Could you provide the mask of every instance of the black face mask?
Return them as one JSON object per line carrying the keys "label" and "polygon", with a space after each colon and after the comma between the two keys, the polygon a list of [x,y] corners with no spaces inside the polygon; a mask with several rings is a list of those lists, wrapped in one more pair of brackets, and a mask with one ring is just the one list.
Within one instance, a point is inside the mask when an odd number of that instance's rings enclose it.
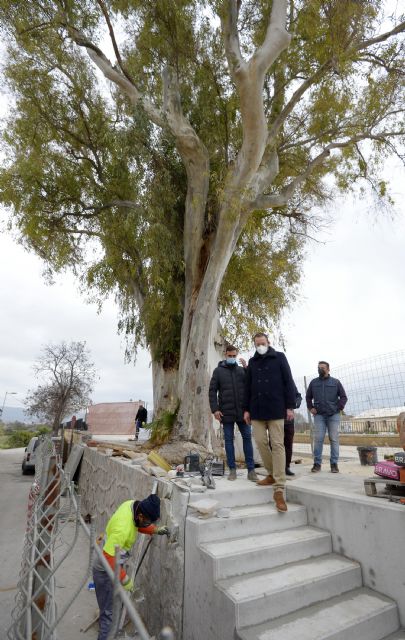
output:
{"label": "black face mask", "polygon": [[318,367],[318,373],[320,377],[326,377],[327,373],[322,369]]}

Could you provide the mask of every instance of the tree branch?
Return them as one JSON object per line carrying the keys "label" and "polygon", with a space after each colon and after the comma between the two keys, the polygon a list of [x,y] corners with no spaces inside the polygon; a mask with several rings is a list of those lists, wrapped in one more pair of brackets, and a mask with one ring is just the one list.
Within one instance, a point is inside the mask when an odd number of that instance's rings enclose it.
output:
{"label": "tree branch", "polygon": [[286,0],[273,0],[273,4],[269,23],[264,41],[253,55],[251,61],[256,61],[262,73],[266,73],[270,67],[278,57],[283,50],[287,48],[290,42],[291,38],[290,34],[286,31],[286,20],[287,4]]}
{"label": "tree branch", "polygon": [[246,67],[246,62],[241,54],[237,23],[239,11],[240,3],[235,0],[227,0],[227,6],[221,16],[222,32],[223,32],[225,51],[230,72],[234,80],[236,75],[243,69]]}
{"label": "tree branch", "polygon": [[[309,88],[319,81],[324,75],[333,68],[333,60],[329,59],[322,64],[317,71],[308,78],[299,86],[281,112],[272,124],[268,132],[267,145],[274,145],[276,137],[283,123],[290,114],[296,105]],[[402,22],[393,29],[375,38],[364,41],[349,48],[349,53],[359,51],[377,43],[382,42],[399,33],[405,31],[405,22]]]}
{"label": "tree branch", "polygon": [[200,268],[201,251],[204,240],[205,212],[209,186],[209,156],[206,148],[185,116],[182,111],[177,75],[173,70],[168,67],[163,72],[164,100],[164,110],[167,121],[176,141],[176,146],[182,158],[187,174],[187,192],[185,208],[184,233],[184,251],[186,275],[186,299],[191,299],[192,292],[201,279]]}
{"label": "tree branch", "polygon": [[110,37],[116,57],[119,66],[122,72],[129,81],[134,85],[136,84],[133,79],[129,73],[124,66],[122,60],[116,40],[114,30],[106,7],[103,0],[96,0],[103,14],[109,31]]}
{"label": "tree branch", "polygon": [[378,44],[387,40],[394,35],[405,31],[405,22],[401,22],[395,27],[391,30],[373,38],[368,39],[361,42],[354,46],[353,49],[359,51],[367,48],[375,44]]}
{"label": "tree branch", "polygon": [[[263,43],[255,52],[247,64],[238,54],[239,44],[236,49],[237,27],[237,16],[235,2],[228,2],[228,11],[222,22],[226,53],[231,65],[231,69],[240,101],[240,106],[243,129],[243,140],[229,183],[229,191],[233,194],[238,190],[243,190],[254,177],[262,161],[266,145],[267,125],[264,109],[263,94],[265,76],[269,68],[290,42],[290,37],[286,30],[286,0],[274,0],[267,30]],[[269,163],[269,159],[265,159],[263,164],[265,168]]]}
{"label": "tree branch", "polygon": [[139,91],[135,84],[126,77],[122,72],[115,68],[100,49],[75,28],[68,25],[65,25],[68,30],[69,35],[78,46],[85,48],[90,58],[93,62],[101,71],[105,77],[115,84],[127,95],[134,106],[141,105],[152,122],[158,126],[165,127],[166,123],[162,113],[156,106]]}
{"label": "tree branch", "polygon": [[254,201],[250,203],[249,210],[265,209],[282,207],[286,205],[297,189],[313,172],[315,168],[323,163],[325,159],[329,157],[332,150],[345,148],[366,139],[371,140],[376,140],[385,142],[387,137],[391,137],[394,135],[403,135],[403,132],[383,132],[376,134],[369,132],[365,132],[341,142],[336,142],[328,144],[316,157],[311,160],[304,171],[293,179],[290,183],[283,188],[279,194],[263,194],[258,196]]}
{"label": "tree branch", "polygon": [[298,87],[280,113],[273,122],[268,132],[266,147],[268,145],[273,146],[277,136],[284,122],[309,88],[318,82],[332,67],[332,60],[326,60],[313,75],[308,78]]}

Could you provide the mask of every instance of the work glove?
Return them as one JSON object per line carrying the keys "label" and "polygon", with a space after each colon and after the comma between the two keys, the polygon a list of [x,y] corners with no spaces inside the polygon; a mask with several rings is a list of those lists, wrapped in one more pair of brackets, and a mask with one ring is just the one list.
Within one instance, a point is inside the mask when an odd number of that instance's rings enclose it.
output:
{"label": "work glove", "polygon": [[130,579],[124,583],[126,584],[122,583],[123,588],[128,592],[130,592],[132,591],[134,587],[134,583],[132,579]]}
{"label": "work glove", "polygon": [[169,528],[166,526],[160,526],[162,527],[158,527],[156,532],[158,536],[159,535],[162,536],[164,535],[169,536],[170,532]]}

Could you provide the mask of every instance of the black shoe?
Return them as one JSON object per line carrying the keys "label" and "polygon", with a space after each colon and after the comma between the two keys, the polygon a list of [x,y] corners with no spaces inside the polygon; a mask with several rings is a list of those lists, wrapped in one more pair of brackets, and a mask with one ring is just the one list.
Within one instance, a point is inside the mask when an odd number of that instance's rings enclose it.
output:
{"label": "black shoe", "polygon": [[331,473],[339,473],[339,469],[337,464],[335,463],[336,464],[331,464]]}
{"label": "black shoe", "polygon": [[314,464],[311,470],[311,472],[312,472],[316,473],[321,471],[321,465],[319,464]]}
{"label": "black shoe", "polygon": [[290,470],[290,468],[287,468],[285,472],[286,474],[286,476],[295,476],[295,473]]}

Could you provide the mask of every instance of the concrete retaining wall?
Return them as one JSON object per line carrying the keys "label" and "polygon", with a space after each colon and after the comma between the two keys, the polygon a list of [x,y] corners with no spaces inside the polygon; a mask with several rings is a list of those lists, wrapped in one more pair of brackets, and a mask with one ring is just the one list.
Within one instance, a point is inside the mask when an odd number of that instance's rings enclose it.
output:
{"label": "concrete retaining wall", "polygon": [[371,498],[356,492],[355,494],[348,485],[346,495],[338,495],[344,493],[345,487],[336,484],[336,490],[332,493],[331,487],[324,491],[316,489],[315,482],[311,482],[310,486],[299,486],[299,481],[287,484],[287,496],[289,501],[299,503],[307,507],[309,524],[332,532],[333,551],[360,562],[362,569],[364,585],[390,597],[397,602],[400,614],[401,623],[405,628],[405,578],[404,574],[405,524],[405,506],[392,504],[383,499]]}
{"label": "concrete retaining wall", "polygon": [[[144,600],[137,605],[151,635],[157,634],[164,625],[172,626],[177,639],[181,639],[184,572],[184,524],[189,495],[168,481],[159,479],[157,492],[161,500],[161,523],[173,528],[178,527],[178,542],[171,542],[165,537],[154,536],[153,540],[136,581],[144,595]],[[123,501],[130,499],[142,499],[151,493],[154,482],[154,478],[129,463],[106,456],[86,446],[83,459],[79,484],[79,491],[82,497],[82,514],[91,514],[95,518],[97,534],[102,532],[110,516]],[[136,546],[143,537],[140,533]]]}

